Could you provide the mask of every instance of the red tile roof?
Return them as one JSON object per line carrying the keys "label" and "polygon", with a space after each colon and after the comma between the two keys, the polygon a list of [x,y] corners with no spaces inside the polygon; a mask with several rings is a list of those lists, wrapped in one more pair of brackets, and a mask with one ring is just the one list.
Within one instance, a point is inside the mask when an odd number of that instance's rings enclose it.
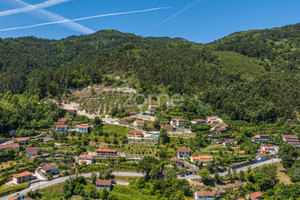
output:
{"label": "red tile roof", "polygon": [[207,120],[201,119],[194,119],[190,121],[202,122],[205,122]]}
{"label": "red tile roof", "polygon": [[65,125],[56,125],[56,128],[65,128],[67,126]]}
{"label": "red tile roof", "polygon": [[77,128],[89,128],[89,125],[87,124],[79,124],[81,125],[76,125]]}
{"label": "red tile roof", "polygon": [[218,129],[220,131],[227,131],[226,127],[223,126]]}
{"label": "red tile roof", "polygon": [[247,197],[251,197],[255,198],[260,197],[262,196],[262,192],[260,191],[258,191],[250,194],[246,194]]}
{"label": "red tile roof", "polygon": [[206,161],[213,161],[213,156],[205,155],[198,155],[200,156],[196,156],[192,157],[193,160]]}
{"label": "red tile roof", "polygon": [[213,191],[211,191],[213,192],[209,191],[196,191],[196,195],[199,196],[213,196],[217,193]]}
{"label": "red tile roof", "polygon": [[96,181],[96,185],[104,185],[109,186],[113,183],[112,182],[111,180],[101,180],[97,179]]}
{"label": "red tile roof", "polygon": [[81,154],[80,156],[79,154],[79,159],[92,159],[93,157],[94,156],[90,155]]}
{"label": "red tile roof", "polygon": [[17,142],[21,141],[20,142],[26,141],[31,139],[28,137],[20,137],[18,138],[14,138],[11,140],[10,141]]}
{"label": "red tile roof", "polygon": [[27,176],[33,175],[34,174],[28,171],[25,171],[14,175],[13,176],[13,177],[18,178],[22,177]]}
{"label": "red tile roof", "polygon": [[145,121],[143,120],[137,120],[134,122],[139,123],[145,123]]}
{"label": "red tile roof", "polygon": [[59,117],[58,122],[64,122],[68,120],[65,118],[60,118]]}
{"label": "red tile roof", "polygon": [[297,139],[299,138],[295,135],[281,135],[286,139]]}
{"label": "red tile roof", "polygon": [[179,147],[177,151],[178,152],[190,152],[190,148],[180,147]]}
{"label": "red tile roof", "polygon": [[16,196],[11,197],[9,200],[18,200],[19,198],[20,197],[16,195]]}
{"label": "red tile roof", "polygon": [[176,157],[174,157],[169,160],[172,162],[184,163],[183,162],[183,161]]}
{"label": "red tile roof", "polygon": [[26,147],[25,151],[27,152],[34,151],[38,151],[38,147]]}
{"label": "red tile roof", "polygon": [[97,152],[117,152],[117,150],[113,149],[97,149]]}
{"label": "red tile roof", "polygon": [[49,164],[45,164],[42,168],[41,166],[41,169],[46,170],[52,168],[57,168],[54,166]]}
{"label": "red tile roof", "polygon": [[175,118],[171,119],[171,121],[186,121],[188,120],[178,118]]}
{"label": "red tile roof", "polygon": [[157,108],[159,106],[155,105],[148,105],[152,108]]}
{"label": "red tile roof", "polygon": [[14,144],[2,145],[0,147],[0,149],[15,148],[13,149],[18,148],[19,148],[19,144],[17,143],[12,143]]}
{"label": "red tile roof", "polygon": [[142,132],[143,131],[135,130],[129,130],[128,133],[135,134],[133,133],[137,134],[141,134]]}
{"label": "red tile roof", "polygon": [[258,155],[258,156],[262,158],[262,157],[266,157],[266,154],[265,153],[256,154]]}

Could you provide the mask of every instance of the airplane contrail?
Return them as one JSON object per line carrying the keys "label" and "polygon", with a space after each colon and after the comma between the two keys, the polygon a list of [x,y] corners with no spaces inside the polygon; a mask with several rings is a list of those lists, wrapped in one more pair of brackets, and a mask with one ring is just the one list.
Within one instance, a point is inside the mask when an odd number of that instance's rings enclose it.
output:
{"label": "airplane contrail", "polygon": [[0,12],[0,17],[5,16],[16,14],[28,12],[33,11],[35,10],[49,7],[66,2],[71,0],[50,0],[43,2],[43,3],[31,5],[22,8],[18,8],[4,11]]}
{"label": "airplane contrail", "polygon": [[[41,16],[37,16],[36,14],[33,16],[38,17],[44,19],[46,19],[52,21],[64,21],[64,23],[62,25],[70,29],[83,33],[87,34],[94,33],[95,31],[84,26],[78,23],[70,21],[70,20],[64,17],[54,13],[45,10],[41,8],[36,8],[38,9],[33,10],[37,13],[41,14]],[[14,2],[18,3],[23,6],[28,7],[33,6],[21,0],[14,0]]]}
{"label": "airplane contrail", "polygon": [[156,7],[158,8],[153,8],[142,10],[131,11],[115,13],[104,14],[91,16],[79,18],[73,19],[66,19],[58,21],[49,22],[37,24],[26,26],[15,27],[3,29],[0,29],[0,32],[14,30],[24,29],[36,27],[48,25],[64,23],[69,22],[73,22],[85,20],[89,19],[100,18],[110,16],[124,15],[128,14],[141,13],[154,11],[159,10],[168,9],[171,7]]}
{"label": "airplane contrail", "polygon": [[174,18],[180,14],[184,12],[191,7],[192,7],[197,4],[200,0],[197,0],[193,2],[185,7],[174,14],[158,23],[151,26],[147,28],[142,31],[143,32],[155,27],[164,23],[168,21],[169,21]]}

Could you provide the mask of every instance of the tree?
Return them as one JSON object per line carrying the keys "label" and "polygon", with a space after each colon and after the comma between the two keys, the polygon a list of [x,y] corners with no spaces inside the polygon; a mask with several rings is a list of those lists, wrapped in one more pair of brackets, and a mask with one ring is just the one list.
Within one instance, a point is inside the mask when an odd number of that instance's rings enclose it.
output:
{"label": "tree", "polygon": [[219,174],[216,172],[214,175],[214,182],[217,183],[219,182]]}
{"label": "tree", "polygon": [[158,163],[159,165],[159,161],[156,158],[148,156],[145,156],[139,163],[136,170],[141,171],[146,174],[146,177],[149,178],[150,172],[155,168]]}
{"label": "tree", "polygon": [[245,180],[245,175],[243,171],[240,171],[240,180],[243,181]]}
{"label": "tree", "polygon": [[292,145],[285,143],[281,145],[278,152],[278,157],[282,159],[282,161],[283,167],[287,169],[291,167],[295,162],[298,158],[298,153],[295,147]]}
{"label": "tree", "polygon": [[288,173],[290,177],[293,182],[299,182],[300,180],[300,160],[297,160],[293,165],[292,167],[288,169]]}
{"label": "tree", "polygon": [[108,198],[109,193],[106,188],[103,188],[102,192],[101,190],[101,198],[105,200],[106,199]]}
{"label": "tree", "polygon": [[170,142],[170,137],[168,135],[166,130],[164,129],[163,128],[160,132],[159,139],[160,144],[164,144],[164,145]]}
{"label": "tree", "polygon": [[91,177],[93,184],[95,184],[97,177],[97,176],[94,172],[93,174],[92,172]]}
{"label": "tree", "polygon": [[200,171],[199,171],[198,175],[200,175],[202,179],[202,182],[206,183],[208,181],[210,173],[210,171],[204,168],[205,169],[203,169]]}
{"label": "tree", "polygon": [[166,179],[169,183],[170,182],[174,179],[177,178],[177,174],[176,174],[175,170],[171,169],[169,169],[166,174]]}

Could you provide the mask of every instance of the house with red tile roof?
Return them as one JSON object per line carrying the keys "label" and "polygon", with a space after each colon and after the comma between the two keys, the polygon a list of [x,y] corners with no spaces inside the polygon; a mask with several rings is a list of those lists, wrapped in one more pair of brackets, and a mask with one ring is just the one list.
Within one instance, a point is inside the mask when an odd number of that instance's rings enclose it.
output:
{"label": "house with red tile roof", "polygon": [[223,143],[224,146],[233,145],[234,145],[235,141],[234,139],[226,139]]}
{"label": "house with red tile roof", "polygon": [[265,153],[258,153],[260,154],[256,154],[255,157],[257,161],[258,162],[262,162],[267,160],[267,157]]}
{"label": "house with red tile roof", "polygon": [[30,142],[30,138],[28,137],[20,137],[16,138],[12,138],[12,140],[9,140],[14,143],[18,143],[21,142],[23,144],[28,144]]}
{"label": "house with red tile roof", "polygon": [[73,109],[66,109],[65,112],[68,113],[69,117],[70,116],[76,117],[77,113],[77,111]]}
{"label": "house with red tile roof", "polygon": [[277,153],[277,148],[276,148],[272,145],[262,145],[261,147],[262,153],[268,153],[274,155]]}
{"label": "house with red tile roof", "polygon": [[81,154],[80,156],[79,154],[78,160],[79,164],[84,164],[82,163],[88,164],[92,164],[94,162],[94,158],[93,155]]}
{"label": "house with red tile roof", "polygon": [[63,124],[57,124],[55,130],[59,132],[67,132],[67,125]]}
{"label": "house with red tile roof", "polygon": [[27,159],[28,158],[32,156],[38,155],[39,153],[39,148],[37,147],[26,147],[25,151]]}
{"label": "house with red tile roof", "polygon": [[104,190],[102,189],[106,188],[108,192],[109,191],[112,189],[112,180],[101,180],[97,179],[95,185],[96,185],[96,189],[99,190]]}
{"label": "house with red tile roof", "polygon": [[225,133],[229,130],[224,126],[222,126],[215,129],[215,134],[227,134]]}
{"label": "house with red tile roof", "polygon": [[33,200],[30,198],[24,198],[26,197],[22,194],[18,194],[14,196],[9,199],[10,200]]}
{"label": "house with red tile roof", "polygon": [[138,130],[129,130],[128,133],[127,138],[143,138],[143,132]]}
{"label": "house with red tile roof", "polygon": [[99,156],[116,156],[117,154],[117,150],[113,149],[97,149],[96,151]]}
{"label": "house with red tile roof", "polygon": [[148,107],[150,114],[153,114],[158,107],[157,105],[149,105]]}
{"label": "house with red tile roof", "polygon": [[203,166],[205,166],[209,163],[213,163],[213,156],[207,155],[200,155],[196,156],[192,156],[191,158],[191,161],[194,162],[198,161],[198,162],[203,164]]}
{"label": "house with red tile roof", "polygon": [[291,119],[286,119],[286,122],[290,123],[294,120]]}
{"label": "house with red tile roof", "polygon": [[206,124],[206,120],[204,119],[195,119],[191,120],[191,123],[194,124],[200,124],[198,125],[202,124]]}
{"label": "house with red tile roof", "polygon": [[170,120],[170,124],[174,126],[180,127],[181,126],[186,126],[187,124],[187,120],[179,118],[174,118]]}
{"label": "house with red tile roof", "polygon": [[143,120],[137,120],[132,124],[135,126],[145,126],[145,121]]}
{"label": "house with red tile roof", "polygon": [[262,192],[260,191],[256,192],[250,194],[246,194],[245,197],[246,195],[246,199],[251,200],[261,200],[262,198]]}
{"label": "house with red tile roof", "polygon": [[300,145],[299,138],[295,135],[282,135],[283,140],[289,144],[293,145],[293,147],[294,145],[296,149],[300,149]]}
{"label": "house with red tile roof", "polygon": [[251,139],[251,141],[255,142],[268,141],[270,140],[270,136],[267,134],[260,134],[253,136]]}
{"label": "house with red tile roof", "polygon": [[176,157],[174,157],[170,159],[171,165],[173,164],[171,163],[175,163],[177,167],[184,167],[184,162],[178,158]]}
{"label": "house with red tile roof", "polygon": [[30,181],[36,178],[32,175],[34,174],[28,171],[25,171],[14,175],[13,176],[12,182],[16,184],[18,184]]}
{"label": "house with red tile roof", "polygon": [[40,172],[44,174],[50,174],[54,175],[59,174],[58,168],[54,166],[49,164],[45,164],[45,165],[41,167]]}
{"label": "house with red tile roof", "polygon": [[190,148],[180,147],[179,147],[177,151],[177,158],[182,159],[186,158],[191,156],[191,153]]}
{"label": "house with red tile roof", "polygon": [[201,200],[213,200],[215,198],[216,194],[216,192],[212,191],[196,191],[195,194],[195,199],[198,200],[198,199]]}
{"label": "house with red tile roof", "polygon": [[8,149],[14,149],[15,151],[19,151],[19,147],[20,147],[18,143],[11,143],[13,144],[1,145],[0,147],[0,151],[6,151]]}
{"label": "house with red tile roof", "polygon": [[89,133],[89,129],[90,125],[87,123],[81,123],[83,124],[76,125],[76,131],[81,133],[85,133],[88,134]]}

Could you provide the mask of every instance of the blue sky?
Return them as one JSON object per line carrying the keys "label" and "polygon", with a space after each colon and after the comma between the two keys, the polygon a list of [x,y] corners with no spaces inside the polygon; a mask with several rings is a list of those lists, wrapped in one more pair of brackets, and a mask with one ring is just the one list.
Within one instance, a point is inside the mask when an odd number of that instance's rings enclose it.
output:
{"label": "blue sky", "polygon": [[[86,34],[103,29],[113,29],[144,36],[159,36],[180,37],[185,38],[191,41],[203,43],[211,42],[234,32],[252,29],[260,29],[276,27],[300,22],[300,0],[294,0],[195,0],[89,0],[0,0],[0,38],[10,37],[33,36],[44,38],[58,39],[74,35]],[[71,22],[66,20],[82,18],[106,14],[112,14],[108,16],[97,17]],[[28,28],[24,27],[34,25],[39,26]],[[47,25],[37,25],[51,22]],[[16,28],[13,30],[6,30],[4,29]],[[61,24],[57,21],[65,21]],[[23,27],[22,30],[15,27]]]}

